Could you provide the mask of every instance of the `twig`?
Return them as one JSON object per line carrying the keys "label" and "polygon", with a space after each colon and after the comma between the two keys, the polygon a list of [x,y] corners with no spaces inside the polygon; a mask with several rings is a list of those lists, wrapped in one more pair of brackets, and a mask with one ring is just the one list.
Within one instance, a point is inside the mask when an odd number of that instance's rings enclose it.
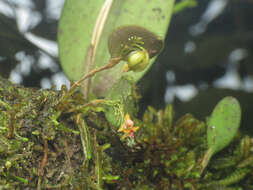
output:
{"label": "twig", "polygon": [[72,165],[71,162],[71,158],[70,151],[66,138],[63,142],[65,150],[67,162],[69,166],[69,168],[71,171],[72,173],[73,171]]}
{"label": "twig", "polygon": [[41,181],[42,177],[44,174],[44,167],[46,166],[48,153],[48,144],[47,139],[44,139],[44,153],[43,158],[41,164],[41,166],[39,170],[39,177],[37,186],[37,190],[41,190]]}
{"label": "twig", "polygon": [[9,130],[8,139],[9,139],[13,138],[14,134],[15,126],[15,113],[11,112],[10,115],[10,119]]}
{"label": "twig", "polygon": [[[95,24],[93,31],[90,45],[88,49],[87,50],[84,64],[85,66],[84,75],[85,75],[90,72],[91,69],[93,65],[95,58],[97,49],[102,33],[107,18],[113,2],[113,0],[105,0],[105,1],[100,11]],[[89,86],[91,81],[90,80],[86,82],[83,82],[82,85],[82,92],[84,96],[84,100],[88,98],[89,90]]]}
{"label": "twig", "polygon": [[68,92],[64,95],[62,97],[59,101],[59,103],[64,101],[67,98],[72,95],[76,88],[80,86],[83,81],[87,79],[92,77],[93,76],[98,72],[100,72],[111,68],[117,65],[122,59],[121,57],[117,57],[119,58],[114,58],[110,59],[109,63],[104,66],[101,67],[97,69],[95,69],[90,72],[86,75],[85,75],[78,81],[73,84]]}
{"label": "twig", "polygon": [[93,31],[92,40],[91,38],[91,43],[94,47],[93,58],[94,58],[99,41],[107,18],[111,7],[113,2],[113,0],[106,0],[103,5],[97,18],[95,26]]}
{"label": "twig", "polygon": [[89,106],[95,106],[101,103],[105,102],[105,100],[103,99],[96,99],[94,100],[93,100],[83,105],[80,105],[75,107],[68,110],[67,110],[66,114],[67,113],[77,112],[80,111]]}
{"label": "twig", "polygon": [[101,157],[102,151],[100,146],[98,145],[97,140],[97,135],[95,132],[95,138],[94,138],[96,145],[95,143],[96,149],[96,159],[95,163],[96,169],[97,180],[97,184],[96,185],[98,190],[102,190],[103,188],[102,171],[103,173],[102,168],[102,162]]}
{"label": "twig", "polygon": [[87,164],[88,163],[87,161],[91,159],[92,157],[91,149],[90,144],[89,131],[85,122],[81,117],[81,114],[78,114],[76,120],[76,122],[80,131],[80,136],[83,149],[84,157],[84,166],[86,162]]}
{"label": "twig", "polygon": [[98,72],[100,72],[111,68],[118,64],[121,60],[122,58],[120,57],[118,58],[114,58],[110,59],[109,63],[104,66],[101,67],[97,69],[95,69],[90,72],[86,75],[84,76],[78,81],[71,86],[70,91],[72,91],[76,89],[76,87],[80,86],[81,82],[82,82],[87,79],[92,77],[93,76]]}

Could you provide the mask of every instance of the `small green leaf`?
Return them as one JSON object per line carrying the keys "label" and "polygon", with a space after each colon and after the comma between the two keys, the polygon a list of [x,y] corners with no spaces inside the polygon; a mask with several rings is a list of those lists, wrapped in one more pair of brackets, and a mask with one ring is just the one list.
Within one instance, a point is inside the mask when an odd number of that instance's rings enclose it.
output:
{"label": "small green leaf", "polygon": [[217,104],[212,113],[211,116],[210,120],[208,121],[207,138],[208,143],[208,147],[212,149],[211,154],[214,154],[219,151],[226,147],[232,140],[237,132],[238,129],[240,125],[241,115],[241,109],[239,103],[235,98],[231,97],[225,97]]}

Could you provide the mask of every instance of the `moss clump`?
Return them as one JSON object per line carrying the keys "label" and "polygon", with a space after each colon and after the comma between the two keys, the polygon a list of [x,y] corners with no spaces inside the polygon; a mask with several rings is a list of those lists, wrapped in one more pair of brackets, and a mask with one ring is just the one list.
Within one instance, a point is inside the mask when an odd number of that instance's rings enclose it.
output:
{"label": "moss clump", "polygon": [[206,169],[202,172],[201,163],[207,150],[206,123],[198,120],[188,113],[177,121],[173,120],[173,111],[172,106],[168,106],[163,110],[156,110],[149,107],[141,120],[131,119],[138,128],[134,135],[123,138],[124,133],[116,131],[120,126],[112,126],[107,120],[104,113],[110,108],[120,111],[121,106],[119,102],[105,99],[86,102],[78,91],[67,98],[61,99],[67,92],[64,88],[60,91],[28,89],[12,84],[0,78],[0,189],[106,189],[110,190],[125,189],[165,189],[202,189],[252,189],[252,176],[253,156],[251,139],[238,134],[231,144],[224,150],[213,156]]}

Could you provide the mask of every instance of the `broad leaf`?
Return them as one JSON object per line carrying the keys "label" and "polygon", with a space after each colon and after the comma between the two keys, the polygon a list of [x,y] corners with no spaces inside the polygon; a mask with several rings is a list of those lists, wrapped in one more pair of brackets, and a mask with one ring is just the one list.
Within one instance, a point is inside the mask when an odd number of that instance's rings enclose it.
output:
{"label": "broad leaf", "polygon": [[64,72],[66,73],[70,80],[77,80],[81,78],[85,67],[84,62],[86,52],[90,44],[94,26],[101,7],[103,6],[104,0],[66,0],[64,5],[59,23],[58,32],[59,56]]}
{"label": "broad leaf", "polygon": [[[62,66],[65,72],[71,80],[79,80],[85,71],[85,57],[91,41],[92,34],[97,17],[104,1],[100,0],[66,0],[59,25],[59,32],[58,36],[59,42],[59,54]],[[133,25],[142,27],[158,36],[164,40],[173,9],[174,0],[157,0],[153,1],[143,0],[114,0],[113,2],[102,33],[98,46],[94,62],[91,68],[98,68],[109,62],[110,56],[108,49],[108,37],[119,27]],[[92,92],[99,96],[103,96],[122,75],[122,70],[123,64],[120,64],[112,69],[96,74],[96,75],[91,84]],[[128,73],[136,83],[144,74],[148,68],[139,73],[130,72]],[[150,62],[149,67],[150,67],[154,60],[153,58]]]}

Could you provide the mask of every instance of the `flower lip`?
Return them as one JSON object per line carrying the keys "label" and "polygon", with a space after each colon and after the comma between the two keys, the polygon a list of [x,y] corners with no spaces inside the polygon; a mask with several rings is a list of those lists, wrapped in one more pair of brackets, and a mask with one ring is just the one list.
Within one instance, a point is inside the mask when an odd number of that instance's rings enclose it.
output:
{"label": "flower lip", "polygon": [[148,52],[150,58],[154,57],[156,55],[162,50],[163,46],[163,40],[158,36],[152,32],[140,26],[132,25],[126,25],[128,26],[123,26],[119,27],[110,34],[108,41],[108,46],[110,54],[112,58],[116,57],[120,57],[120,53],[122,46],[123,45],[130,46],[131,44],[131,40],[133,37],[136,38],[140,38],[143,43],[142,45],[144,49]]}
{"label": "flower lip", "polygon": [[120,127],[118,130],[118,132],[122,132],[125,134],[122,136],[122,140],[123,139],[127,137],[129,137],[133,139],[134,138],[134,134],[139,128],[138,126],[134,126],[134,122],[131,119],[128,113],[127,115],[126,113],[125,117],[125,121]]}

